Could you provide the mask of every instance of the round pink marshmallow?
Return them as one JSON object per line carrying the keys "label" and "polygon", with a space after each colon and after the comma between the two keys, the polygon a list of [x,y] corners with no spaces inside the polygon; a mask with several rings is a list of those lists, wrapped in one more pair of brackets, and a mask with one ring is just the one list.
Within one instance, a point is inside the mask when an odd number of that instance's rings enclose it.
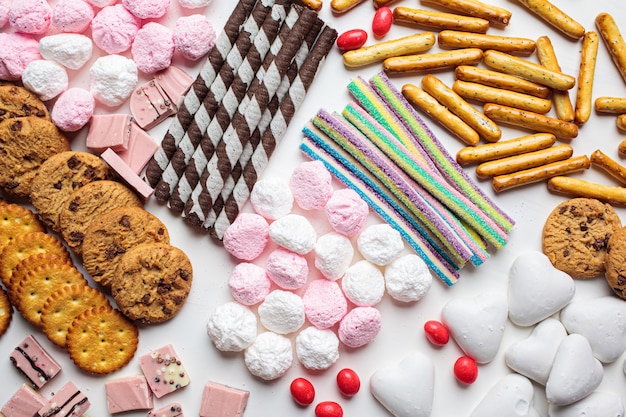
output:
{"label": "round pink marshmallow", "polygon": [[120,4],[110,6],[107,6],[100,10],[94,17],[91,24],[93,42],[102,50],[110,54],[117,54],[125,51],[129,49],[141,25],[141,21]]}
{"label": "round pink marshmallow", "polygon": [[98,8],[104,8],[104,7],[113,5],[118,1],[116,0],[87,0],[89,3]]}
{"label": "round pink marshmallow", "polygon": [[51,24],[62,32],[71,33],[83,33],[89,26],[94,16],[94,11],[92,6],[84,0],[59,0],[52,9]]}
{"label": "round pink marshmallow", "polygon": [[308,265],[306,259],[300,255],[282,248],[278,248],[271,253],[268,257],[266,265],[266,270],[268,275],[273,282],[281,288],[294,290],[303,287],[307,280],[308,276]]}
{"label": "round pink marshmallow", "polygon": [[174,30],[173,29],[175,49],[184,57],[189,60],[195,61],[201,58],[208,53],[215,43],[216,37],[216,33],[213,27],[209,21],[205,16],[198,14],[180,17],[176,20]]}
{"label": "round pink marshmallow", "polygon": [[328,220],[331,226],[336,232],[349,237],[358,235],[363,229],[369,212],[369,208],[366,202],[359,196],[357,192],[349,188],[334,191],[324,208]]}
{"label": "round pink marshmallow", "polygon": [[320,329],[326,329],[331,327],[340,321],[345,315],[347,311],[347,302],[340,287],[337,282],[321,278],[310,282],[303,296],[306,317],[312,325]]}
{"label": "round pink marshmallow", "polygon": [[46,0],[13,0],[9,9],[9,24],[18,32],[33,34],[42,34],[46,32],[50,26],[52,10]]}
{"label": "round pink marshmallow", "polygon": [[241,304],[249,306],[257,304],[263,301],[270,292],[271,282],[263,268],[251,263],[244,262],[237,265],[232,272],[228,284],[234,299]]}
{"label": "round pink marshmallow", "polygon": [[122,5],[128,9],[132,14],[141,19],[150,19],[163,17],[168,11],[170,4],[170,0],[122,0]]}
{"label": "round pink marshmallow", "polygon": [[156,22],[148,22],[138,31],[131,47],[131,54],[139,70],[145,73],[150,74],[168,68],[171,64],[174,48],[173,36],[170,29]]}
{"label": "round pink marshmallow", "polygon": [[43,59],[40,54],[38,41],[31,34],[15,33],[0,33],[0,62],[0,79],[13,81],[20,79],[24,71],[30,62]]}
{"label": "round pink marshmallow", "polygon": [[290,178],[289,184],[296,202],[302,209],[306,210],[323,209],[329,199],[333,193],[333,189],[331,184],[332,178],[329,172],[321,161],[309,161],[301,164],[294,170]]}
{"label": "round pink marshmallow", "polygon": [[340,323],[338,331],[338,336],[340,341],[347,346],[351,348],[357,348],[371,343],[377,337],[382,325],[381,314],[375,307],[356,307],[347,313]]}
{"label": "round pink marshmallow", "polygon": [[263,216],[253,213],[240,213],[232,224],[226,230],[224,234],[223,242],[224,247],[228,253],[241,260],[250,261],[256,259],[265,249],[269,241],[269,225]]}
{"label": "round pink marshmallow", "polygon": [[95,100],[92,94],[87,90],[75,87],[67,90],[58,97],[51,111],[51,118],[54,124],[62,131],[71,132],[77,131],[87,124],[91,119],[94,113],[95,105]]}
{"label": "round pink marshmallow", "polygon": [[11,0],[0,0],[0,28],[2,28],[8,24],[9,20],[9,12],[10,8]]}

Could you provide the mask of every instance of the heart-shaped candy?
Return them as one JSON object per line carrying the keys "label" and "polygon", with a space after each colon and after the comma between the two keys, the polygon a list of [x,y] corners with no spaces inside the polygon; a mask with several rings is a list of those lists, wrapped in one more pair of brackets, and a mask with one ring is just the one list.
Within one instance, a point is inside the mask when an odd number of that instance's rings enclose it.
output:
{"label": "heart-shaped candy", "polygon": [[432,360],[424,354],[416,352],[409,355],[397,364],[389,367],[379,369],[373,373],[370,379],[370,390],[373,396],[395,417],[428,417],[432,409],[434,390],[434,366]]}
{"label": "heart-shaped candy", "polygon": [[477,363],[482,364],[490,362],[496,355],[500,346],[508,313],[508,309],[506,297],[503,293],[495,292],[484,292],[472,298],[451,299],[444,307],[442,311],[442,319],[453,338],[466,355],[474,359]]}
{"label": "heart-shaped candy", "polygon": [[549,318],[537,324],[531,333],[528,338],[519,341],[511,345],[505,352],[505,362],[511,369],[521,374],[542,385],[546,385],[558,347],[567,334],[564,326],[556,319]]}
{"label": "heart-shaped candy", "polygon": [[606,416],[623,417],[625,410],[620,396],[612,392],[596,391],[585,398],[571,405],[562,407],[550,405],[548,413],[550,417],[569,417],[592,416]]}
{"label": "heart-shaped candy", "polygon": [[586,337],[595,356],[603,363],[611,363],[618,359],[626,349],[626,302],[613,296],[607,296],[573,302],[561,311],[560,318],[568,333],[577,333]]}
{"label": "heart-shaped candy", "polygon": [[490,390],[473,411],[470,417],[502,417],[506,416],[517,417],[539,417],[540,413],[535,408],[533,404],[534,390],[531,382],[526,378],[518,374],[508,374],[499,380]]}
{"label": "heart-shaped candy", "polygon": [[577,334],[569,334],[560,344],[556,354],[551,371],[546,384],[546,396],[549,403],[558,406],[563,406],[571,404],[588,396],[599,386],[603,378],[603,367],[599,360],[594,357],[589,343],[584,336]]}
{"label": "heart-shaped candy", "polygon": [[518,256],[510,268],[508,289],[509,317],[512,322],[520,326],[531,326],[559,311],[570,302],[575,293],[575,282],[569,275],[555,268],[547,257],[543,253],[536,251],[529,251]]}

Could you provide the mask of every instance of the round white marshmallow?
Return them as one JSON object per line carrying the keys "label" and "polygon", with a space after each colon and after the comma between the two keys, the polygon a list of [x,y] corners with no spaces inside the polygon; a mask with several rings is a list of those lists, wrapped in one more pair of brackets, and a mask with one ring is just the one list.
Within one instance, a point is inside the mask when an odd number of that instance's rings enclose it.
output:
{"label": "round white marshmallow", "polygon": [[389,295],[396,300],[403,302],[413,302],[418,301],[424,297],[431,287],[432,283],[432,276],[425,262],[418,256],[414,254],[409,254],[400,257],[394,260],[385,267],[384,275],[386,288]]}
{"label": "round white marshmallow", "polygon": [[279,290],[275,290],[268,294],[258,308],[258,314],[261,322],[266,329],[279,334],[287,334],[295,332],[303,325],[305,320],[304,305],[302,298],[298,295],[289,291]]}
{"label": "round white marshmallow", "polygon": [[327,279],[336,280],[342,277],[352,262],[354,251],[352,244],[349,239],[344,236],[337,233],[328,233],[319,237],[315,246],[315,266]]}
{"label": "round white marshmallow", "polygon": [[368,226],[360,235],[357,240],[357,245],[358,249],[365,259],[377,265],[382,266],[386,265],[396,258],[403,249],[404,245],[402,238],[399,232],[386,223]]}
{"label": "round white marshmallow", "polygon": [[265,380],[273,380],[283,376],[293,363],[293,351],[291,341],[285,337],[272,332],[265,332],[258,335],[253,344],[247,348],[244,355],[244,359],[246,366],[251,374]]}
{"label": "round white marshmallow", "polygon": [[92,58],[93,44],[91,39],[85,35],[72,33],[62,33],[43,37],[39,43],[39,49],[41,56],[47,59],[53,60],[70,69],[74,70],[78,70],[87,62]]}
{"label": "round white marshmallow", "polygon": [[46,101],[55,97],[67,90],[69,82],[68,74],[63,66],[54,61],[48,60],[36,60],[30,62],[22,74],[22,81],[25,87],[39,96],[41,100]]}
{"label": "round white marshmallow", "polygon": [[301,364],[307,369],[316,370],[323,370],[327,369],[336,362],[339,357],[339,339],[332,330],[326,329],[319,329],[313,326],[310,326],[300,332],[296,338],[296,355]]}
{"label": "round white marshmallow", "polygon": [[219,351],[240,352],[252,344],[257,336],[257,321],[256,316],[251,310],[244,306],[235,302],[228,302],[216,308],[209,316],[207,327],[207,334],[216,347]]}
{"label": "round white marshmallow", "polygon": [[271,240],[278,245],[301,255],[305,255],[314,249],[317,238],[317,233],[307,218],[301,215],[293,214],[289,214],[274,221],[270,226],[269,232]]}
{"label": "round white marshmallow", "polygon": [[371,263],[365,260],[361,260],[348,268],[342,279],[342,289],[347,299],[358,306],[373,306],[380,302],[385,293],[385,286],[384,277],[380,269]]}
{"label": "round white marshmallow", "polygon": [[255,211],[260,215],[268,219],[274,220],[284,216],[290,213],[292,209],[294,200],[289,184],[285,181],[278,178],[270,178],[257,181],[252,190],[250,196],[250,201]]}
{"label": "round white marshmallow", "polygon": [[90,69],[90,89],[95,99],[99,102],[110,107],[116,107],[124,103],[134,90],[138,80],[138,72],[136,64],[132,60],[120,55],[113,54],[100,57],[93,64]]}

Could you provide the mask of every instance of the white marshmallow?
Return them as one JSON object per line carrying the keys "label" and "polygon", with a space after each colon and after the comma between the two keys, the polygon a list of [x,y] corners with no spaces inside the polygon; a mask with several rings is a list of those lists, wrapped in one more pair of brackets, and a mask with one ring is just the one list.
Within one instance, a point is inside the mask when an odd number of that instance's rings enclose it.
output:
{"label": "white marshmallow", "polygon": [[130,59],[120,55],[111,54],[98,58],[90,68],[90,89],[95,99],[106,106],[115,107],[123,104],[134,90],[138,80],[138,72],[136,64]]}
{"label": "white marshmallow", "polygon": [[348,268],[342,279],[342,289],[347,299],[358,306],[373,306],[379,303],[384,295],[385,285],[383,274],[375,265],[365,260],[361,260]]}
{"label": "white marshmallow", "polygon": [[596,391],[587,397],[569,406],[561,407],[550,405],[548,411],[549,417],[570,417],[593,416],[624,416],[624,407],[620,396],[612,392],[604,391]]}
{"label": "white marshmallow", "polygon": [[518,416],[521,417],[540,417],[541,415],[534,406],[534,391],[532,383],[525,377],[514,373],[510,373],[503,377],[494,385],[471,413],[470,417]]}
{"label": "white marshmallow", "polygon": [[46,60],[36,60],[30,62],[22,74],[22,81],[25,87],[39,96],[41,100],[46,101],[55,97],[67,90],[69,81],[67,72],[64,67],[54,61]]}
{"label": "white marshmallow", "polygon": [[244,355],[244,359],[246,366],[251,374],[265,380],[273,380],[283,376],[293,363],[293,350],[290,340],[285,337],[272,332],[265,332],[258,335],[253,344],[247,348]]}
{"label": "white marshmallow", "polygon": [[252,344],[257,336],[257,321],[256,316],[250,309],[235,302],[229,302],[216,308],[209,316],[207,327],[207,334],[216,347],[221,351],[240,352]]}
{"label": "white marshmallow", "polygon": [[387,293],[396,300],[403,302],[413,302],[421,300],[431,288],[432,282],[432,275],[426,264],[421,257],[414,254],[407,254],[394,260],[385,267],[384,276]]}
{"label": "white marshmallow", "polygon": [[207,5],[211,4],[212,0],[178,0],[179,3],[181,7],[189,9],[194,9],[209,6]]}
{"label": "white marshmallow", "polygon": [[41,55],[46,59],[53,60],[70,69],[74,70],[78,70],[87,62],[92,58],[93,44],[90,38],[81,34],[65,33],[42,37],[39,43],[39,50]]}
{"label": "white marshmallow", "polygon": [[337,233],[328,233],[318,238],[315,247],[315,266],[326,278],[334,281],[342,277],[352,262],[354,251],[352,244],[349,239],[344,236]]}
{"label": "white marshmallow", "polygon": [[299,254],[303,255],[308,253],[314,249],[317,237],[316,231],[311,224],[308,219],[303,216],[295,214],[289,214],[273,222],[270,226],[269,232],[271,240],[280,246]]}
{"label": "white marshmallow", "polygon": [[266,329],[279,334],[288,334],[296,331],[304,324],[305,316],[303,299],[298,295],[289,291],[279,290],[275,290],[268,294],[258,308],[259,317],[261,322]]}
{"label": "white marshmallow", "polygon": [[400,233],[389,225],[385,223],[369,226],[360,234],[357,240],[357,247],[364,258],[373,263],[380,266],[386,265],[396,258],[403,249],[404,245]]}
{"label": "white marshmallow", "polygon": [[300,332],[296,338],[296,355],[301,364],[307,369],[316,370],[323,370],[327,369],[336,362],[339,357],[339,340],[333,331],[328,329],[318,329],[313,326],[310,326]]}
{"label": "white marshmallow", "polygon": [[250,196],[250,201],[255,211],[260,215],[267,219],[274,220],[284,216],[290,213],[292,209],[294,200],[291,190],[287,182],[278,178],[270,178],[257,181],[252,190]]}

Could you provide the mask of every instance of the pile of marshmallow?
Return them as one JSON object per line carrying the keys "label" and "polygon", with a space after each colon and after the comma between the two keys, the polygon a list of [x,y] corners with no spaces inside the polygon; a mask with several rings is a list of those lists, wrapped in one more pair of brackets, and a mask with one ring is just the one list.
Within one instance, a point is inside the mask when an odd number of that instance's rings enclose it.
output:
{"label": "pile of marshmallow", "polygon": [[[251,193],[250,202],[255,212],[242,212],[225,232],[223,243],[226,250],[241,262],[235,266],[228,283],[234,300],[219,306],[209,314],[207,332],[215,347],[221,351],[244,352],[245,363],[251,374],[265,380],[280,378],[292,365],[294,358],[291,336],[295,336],[295,354],[300,363],[309,370],[326,370],[338,360],[340,343],[352,350],[370,344],[379,333],[382,323],[380,311],[376,307],[386,294],[401,302],[415,302],[423,298],[431,287],[432,275],[421,258],[411,253],[402,253],[405,246],[400,234],[385,223],[366,224],[369,214],[369,207],[356,192],[347,188],[334,189],[331,175],[321,161],[309,161],[297,166],[288,180],[273,178],[258,180]],[[264,330],[258,333],[258,321]]]}
{"label": "pile of marshmallow", "polygon": [[[0,80],[14,81],[21,80],[24,86],[45,101],[57,98],[51,111],[52,120],[63,131],[76,131],[83,127],[93,114],[96,101],[107,107],[118,107],[126,101],[138,83],[138,70],[149,75],[170,67],[175,51],[186,59],[195,61],[204,56],[214,44],[216,33],[207,18],[202,13],[178,17],[172,30],[156,21],[167,14],[171,0],[123,0],[118,5],[116,0],[59,0],[51,7],[46,0],[24,0],[16,1],[0,0],[0,28],[4,28],[0,36]],[[68,71],[80,70],[92,58],[94,44],[102,52],[90,67],[90,89],[69,88]],[[211,0],[178,0],[183,8],[200,8],[208,5]],[[91,38],[84,34],[90,28]],[[128,51],[131,58],[122,55]]]}

